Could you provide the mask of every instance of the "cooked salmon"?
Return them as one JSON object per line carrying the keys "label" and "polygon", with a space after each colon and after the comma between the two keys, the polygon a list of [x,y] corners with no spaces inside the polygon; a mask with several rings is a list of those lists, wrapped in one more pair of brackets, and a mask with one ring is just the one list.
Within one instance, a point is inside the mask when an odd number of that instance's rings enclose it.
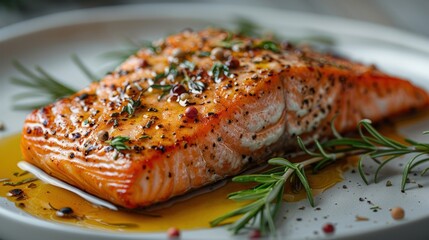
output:
{"label": "cooked salmon", "polygon": [[296,136],[300,136],[306,141],[316,138],[320,139],[331,136],[330,122],[336,116],[335,125],[339,132],[348,131],[355,128],[359,120],[366,118],[376,121],[429,105],[429,94],[405,80],[385,74],[373,66],[367,66],[328,54],[321,54],[307,48],[297,48],[266,40],[234,35],[227,31],[216,29],[207,29],[197,32],[187,30],[158,41],[131,56],[113,72],[109,73],[99,82],[93,84],[71,96],[59,100],[45,107],[35,110],[26,118],[21,142],[24,159],[42,169],[47,173],[77,187],[125,208],[143,207],[158,203],[225,178],[236,175],[248,168],[263,163],[273,156],[283,154],[295,147]]}

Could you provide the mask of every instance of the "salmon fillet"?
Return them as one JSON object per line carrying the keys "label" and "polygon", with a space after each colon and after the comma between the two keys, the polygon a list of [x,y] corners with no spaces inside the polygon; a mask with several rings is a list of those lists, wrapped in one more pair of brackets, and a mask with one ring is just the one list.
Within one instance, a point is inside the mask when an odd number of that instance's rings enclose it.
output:
{"label": "salmon fillet", "polygon": [[282,46],[273,42],[236,35],[217,29],[207,29],[199,32],[187,30],[153,43],[150,47],[142,49],[101,80],[69,97],[61,99],[28,115],[23,128],[21,145],[24,159],[53,176],[113,203],[128,208],[142,207],[164,201],[192,190],[238,174],[248,167],[263,163],[271,156],[282,154],[294,147],[298,134],[306,141],[331,137],[330,122],[336,116],[335,127],[341,132],[353,130],[360,119],[367,118],[375,121],[429,105],[429,94],[408,81],[384,74],[373,66],[367,66],[334,56],[314,52],[310,49]]}

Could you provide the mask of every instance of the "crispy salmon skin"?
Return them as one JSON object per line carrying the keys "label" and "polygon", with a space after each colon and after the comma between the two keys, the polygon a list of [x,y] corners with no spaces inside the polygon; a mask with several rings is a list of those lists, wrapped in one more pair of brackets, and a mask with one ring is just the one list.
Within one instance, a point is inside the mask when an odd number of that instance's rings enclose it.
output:
{"label": "crispy salmon skin", "polygon": [[360,119],[367,118],[376,121],[414,109],[422,108],[429,104],[429,97],[426,92],[407,81],[383,73],[372,66],[367,66],[329,55],[317,53],[309,49],[285,47],[270,41],[235,35],[219,29],[207,29],[197,32],[187,30],[153,43],[151,47],[142,49],[101,80],[69,97],[61,99],[45,107],[33,111],[26,119],[23,129],[21,145],[24,159],[51,175],[116,204],[128,208],[142,207],[164,201],[192,190],[239,173],[250,166],[264,163],[269,157],[283,153],[293,147],[298,134],[305,140],[331,137],[330,122],[336,116],[335,126],[340,133],[354,128]]}

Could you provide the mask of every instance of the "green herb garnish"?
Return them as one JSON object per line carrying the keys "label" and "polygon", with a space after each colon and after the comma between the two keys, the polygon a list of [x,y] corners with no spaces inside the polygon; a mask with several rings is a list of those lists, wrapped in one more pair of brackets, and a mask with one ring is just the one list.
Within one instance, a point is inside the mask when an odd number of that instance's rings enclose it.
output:
{"label": "green herb garnish", "polygon": [[189,89],[191,92],[196,93],[202,93],[205,89],[206,87],[204,83],[200,81],[196,80],[194,80],[188,76],[188,75],[185,70],[184,73],[184,79],[182,83],[183,84],[187,84]]}
{"label": "green herb garnish", "polygon": [[120,136],[116,136],[111,140],[105,141],[108,143],[115,149],[119,151],[125,150],[129,150],[131,148],[125,144],[125,143],[129,141],[131,139],[128,137]]}
{"label": "green herb garnish", "polygon": [[17,182],[11,182],[7,181],[3,182],[3,186],[18,186],[38,180],[38,178],[30,177],[32,178],[27,178]]}
{"label": "green herb garnish", "polygon": [[90,70],[89,69],[83,62],[76,54],[74,54],[71,56],[72,60],[75,64],[85,75],[91,82],[98,82],[100,78],[101,77],[98,77]]}
{"label": "green herb garnish", "polygon": [[143,48],[147,48],[148,49],[154,53],[159,53],[160,49],[159,47],[154,45],[151,41],[143,40],[139,41],[135,41],[130,39],[126,39],[126,45],[124,49],[112,51],[102,54],[102,57],[106,59],[115,60],[114,65],[116,66],[121,63],[123,62],[131,56],[136,54],[139,50]]}
{"label": "green herb garnish", "polygon": [[152,139],[152,136],[145,134],[141,136],[140,139]]}
{"label": "green herb garnish", "polygon": [[158,82],[163,78],[171,78],[169,79],[173,80],[177,77],[178,73],[177,66],[173,64],[170,64],[170,65],[166,71],[162,73],[158,73],[154,78],[154,82],[156,83]]}
{"label": "green herb garnish", "polygon": [[159,85],[156,84],[149,86],[154,89],[157,89],[162,91],[162,93],[158,98],[158,100],[160,100],[166,95],[167,95],[174,86],[172,85]]}
{"label": "green herb garnish", "polygon": [[219,41],[218,46],[221,47],[231,49],[233,46],[238,45],[242,45],[243,43],[243,41],[237,40],[228,40],[230,41],[225,40],[220,42]]}
{"label": "green herb garnish", "polygon": [[122,112],[127,112],[131,117],[134,114],[136,109],[141,106],[140,95],[137,100],[134,100],[130,98],[126,100],[129,102],[123,107]]}
{"label": "green herb garnish", "polygon": [[195,64],[193,62],[187,60],[183,61],[180,65],[181,67],[185,69],[190,69],[188,70],[193,71],[195,68]]}
{"label": "green herb garnish", "polygon": [[[377,176],[381,169],[389,162],[401,156],[412,154],[417,154],[408,163],[405,167],[403,172],[401,189],[404,190],[408,175],[414,167],[428,161],[429,148],[429,144],[416,142],[409,140],[407,145],[402,144],[394,140],[380,134],[371,124],[370,120],[365,119],[360,121],[358,125],[359,138],[344,138],[338,133],[332,123],[332,128],[335,138],[324,143],[314,140],[315,151],[309,150],[304,144],[302,140],[298,136],[298,145],[310,159],[297,163],[292,163],[283,158],[273,158],[267,162],[276,167],[266,172],[260,174],[244,175],[233,178],[233,182],[253,182],[259,184],[253,188],[232,193],[227,198],[238,201],[251,201],[251,202],[236,210],[230,212],[212,221],[210,226],[216,226],[235,216],[242,216],[238,220],[232,223],[228,228],[235,234],[245,227],[254,225],[258,223],[256,227],[264,233],[275,233],[275,219],[282,200],[284,185],[291,177],[298,179],[306,191],[309,202],[313,206],[314,202],[309,183],[305,175],[304,168],[313,164],[313,171],[318,171],[330,164],[348,156],[360,155],[359,167],[359,171],[364,182],[368,184],[362,165],[362,161],[367,158],[374,160],[379,165],[374,175],[374,182],[377,182]],[[424,172],[428,170],[429,168],[425,168]]]}
{"label": "green herb garnish", "polygon": [[216,83],[218,83],[222,80],[222,76],[229,77],[230,77],[230,71],[228,67],[228,66],[225,65],[218,62],[214,64],[210,71],[210,73]]}
{"label": "green herb garnish", "polygon": [[273,41],[267,40],[265,40],[256,45],[254,46],[257,48],[268,50],[273,51],[271,52],[279,53],[280,51],[280,49],[279,44]]}
{"label": "green herb garnish", "polygon": [[[27,78],[13,77],[11,79],[11,83],[25,88],[31,91],[14,95],[13,98],[16,101],[28,100],[32,100],[31,103],[23,104],[15,104],[13,109],[21,110],[25,110],[37,108],[49,104],[57,99],[65,97],[72,94],[76,92],[76,90],[62,83],[57,79],[53,77],[43,69],[36,65],[35,72],[33,72],[16,60],[13,64],[16,69],[23,75]],[[39,99],[39,103],[34,103],[34,98]]]}
{"label": "green herb garnish", "polygon": [[198,56],[201,57],[208,57],[212,54],[210,52],[206,51],[201,51],[203,52],[199,52]]}

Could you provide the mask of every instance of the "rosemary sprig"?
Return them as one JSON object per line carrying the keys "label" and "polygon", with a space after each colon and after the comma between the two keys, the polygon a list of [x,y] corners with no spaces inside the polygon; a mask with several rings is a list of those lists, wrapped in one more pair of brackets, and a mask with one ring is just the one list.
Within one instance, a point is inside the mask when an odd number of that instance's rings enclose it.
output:
{"label": "rosemary sprig", "polygon": [[[41,107],[50,103],[60,98],[66,97],[76,92],[76,90],[68,86],[58,79],[53,77],[44,70],[37,66],[34,72],[25,67],[20,62],[14,62],[15,68],[27,78],[12,78],[12,83],[20,86],[31,91],[15,95],[14,99],[17,103],[13,106],[15,110],[26,110]],[[235,23],[237,27],[236,30],[230,33],[228,38],[220,43],[223,48],[230,48],[237,44],[242,44],[242,42],[232,38],[234,32],[242,36],[257,37],[265,40],[255,47],[270,50],[276,52],[280,50],[277,39],[280,39],[275,33],[265,32],[265,29],[246,18],[237,18]],[[115,67],[120,63],[126,60],[130,56],[136,54],[141,48],[146,48],[155,53],[159,53],[162,48],[150,41],[134,41],[128,38],[127,45],[125,48],[101,54],[104,59],[115,61]],[[100,78],[86,67],[82,60],[75,55],[72,55],[72,60],[83,73],[87,76],[90,81],[99,81]],[[157,74],[154,78],[155,84],[163,78],[174,79],[178,74],[176,66],[170,66],[167,71]],[[296,39],[290,42],[298,43],[305,41],[316,42],[326,44],[333,44],[332,40],[323,36],[312,36],[304,38]],[[216,82],[221,80],[222,75],[229,76],[229,70],[226,66],[214,65],[211,71]],[[196,82],[188,81],[188,87],[196,92],[201,92],[205,87],[202,82]],[[184,61],[181,67],[193,71],[195,66],[192,62]],[[209,56],[211,52],[200,52],[200,56]],[[161,97],[165,96],[164,92]]]}
{"label": "rosemary sprig", "polygon": [[[245,175],[232,178],[236,182],[253,182],[259,184],[252,188],[232,193],[227,198],[238,201],[249,201],[251,202],[238,209],[219,217],[211,222],[211,226],[216,226],[235,216],[241,216],[238,220],[232,223],[228,228],[235,234],[245,227],[257,225],[256,227],[263,233],[275,233],[275,227],[274,221],[281,203],[283,195],[283,190],[286,183],[293,178],[298,179],[306,191],[309,202],[313,207],[314,203],[311,191],[311,187],[305,175],[304,168],[311,165],[316,172],[332,163],[348,156],[361,155],[358,166],[359,172],[365,183],[369,183],[365,176],[362,162],[368,158],[374,160],[379,166],[374,175],[374,182],[376,183],[379,172],[389,162],[402,156],[412,154],[417,154],[409,160],[403,171],[401,190],[404,191],[406,182],[408,175],[416,166],[429,161],[429,144],[408,140],[408,145],[402,144],[379,133],[371,124],[370,120],[364,119],[359,122],[358,126],[359,138],[346,138],[341,136],[335,129],[333,124],[331,125],[335,138],[324,143],[314,140],[313,145],[314,150],[309,150],[300,137],[297,138],[297,142],[302,151],[310,158],[306,160],[298,163],[292,163],[283,158],[274,158],[268,161],[269,165],[277,166],[267,172],[259,174]],[[427,167],[422,174],[429,170]]]}
{"label": "rosemary sprig", "polygon": [[73,54],[71,57],[73,62],[86,76],[91,82],[98,82],[100,78],[95,75],[83,62],[76,54]]}
{"label": "rosemary sprig", "polygon": [[115,149],[119,151],[125,150],[129,150],[130,148],[129,146],[124,143],[128,142],[130,140],[129,137],[119,136],[117,136],[112,139],[113,140],[105,141],[108,143]]}
{"label": "rosemary sprig", "polygon": [[3,186],[18,186],[38,180],[38,178],[32,177],[28,178],[27,178],[17,182],[13,182],[7,181],[3,182]]}
{"label": "rosemary sprig", "polygon": [[27,100],[35,98],[43,99],[39,103],[32,101],[32,103],[22,104],[15,104],[13,109],[21,110],[25,110],[37,108],[48,104],[59,98],[61,98],[72,94],[76,92],[76,90],[64,84],[59,80],[53,77],[46,71],[37,65],[34,72],[25,67],[24,65],[17,61],[14,61],[13,64],[16,69],[23,75],[27,78],[13,77],[11,79],[11,83],[31,90],[30,92],[26,92],[16,95],[12,98],[16,101]]}
{"label": "rosemary sprig", "polygon": [[131,56],[136,54],[139,50],[143,48],[147,48],[148,49],[154,53],[158,53],[161,49],[157,46],[156,46],[150,41],[145,40],[135,41],[131,39],[127,38],[126,41],[126,45],[123,49],[107,52],[101,55],[101,57],[107,60],[112,60],[115,67],[126,60],[127,59]]}

